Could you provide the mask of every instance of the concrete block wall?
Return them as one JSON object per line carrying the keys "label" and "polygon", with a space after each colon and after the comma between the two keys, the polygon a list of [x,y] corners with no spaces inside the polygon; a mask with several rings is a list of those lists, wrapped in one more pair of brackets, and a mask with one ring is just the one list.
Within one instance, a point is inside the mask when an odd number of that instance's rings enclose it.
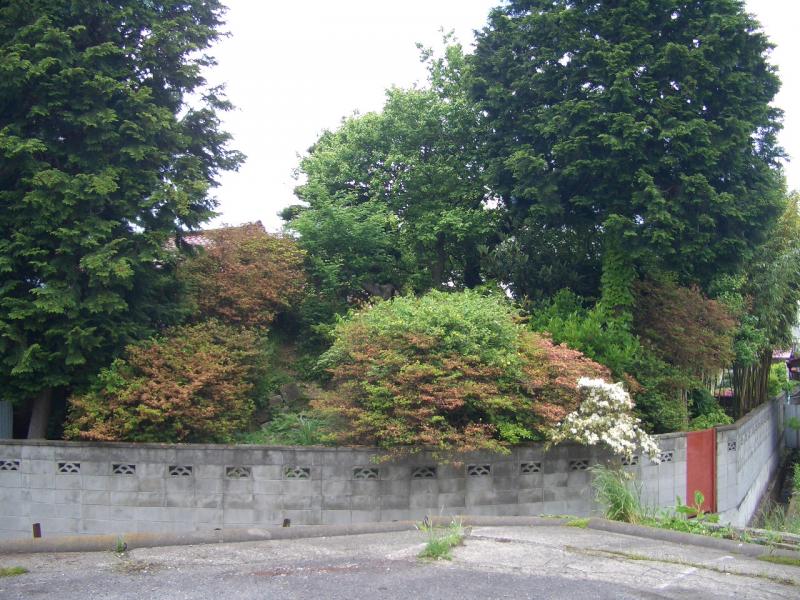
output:
{"label": "concrete block wall", "polygon": [[[114,444],[14,441],[0,441],[0,538],[30,537],[32,523],[41,523],[43,535],[181,531],[274,526],[290,518],[292,526],[421,519],[426,515],[449,514],[493,515],[591,514],[595,507],[588,468],[611,457],[599,449],[564,444],[547,452],[537,445],[516,448],[508,456],[481,453],[465,456],[459,464],[439,464],[424,454],[390,462],[376,462],[376,450],[345,448],[302,448],[202,445]],[[686,473],[685,438],[679,434],[660,438],[664,460],[658,466],[639,455],[627,466],[642,483],[643,498],[653,506],[672,507]]]}
{"label": "concrete block wall", "polygon": [[745,527],[753,517],[761,498],[780,465],[784,445],[783,420],[784,403],[782,398],[778,398],[764,404],[732,425],[717,428],[717,507],[722,522]]}

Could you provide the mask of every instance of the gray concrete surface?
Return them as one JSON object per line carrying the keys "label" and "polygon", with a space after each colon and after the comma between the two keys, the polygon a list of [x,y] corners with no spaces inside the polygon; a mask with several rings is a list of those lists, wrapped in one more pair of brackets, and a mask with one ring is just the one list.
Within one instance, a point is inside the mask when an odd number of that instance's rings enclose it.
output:
{"label": "gray concrete surface", "polygon": [[57,598],[61,600],[107,599],[205,599],[382,598],[560,598],[601,600],[615,598],[742,598],[765,599],[800,597],[800,568],[767,563],[732,553],[580,528],[543,526],[537,527],[473,527],[463,546],[455,548],[453,561],[426,562],[416,558],[426,539],[422,532],[401,532],[339,537],[143,549],[137,549],[120,556],[110,552],[94,553],[0,555],[0,566],[22,566],[30,571],[25,575],[0,579],[0,597],[7,599]]}

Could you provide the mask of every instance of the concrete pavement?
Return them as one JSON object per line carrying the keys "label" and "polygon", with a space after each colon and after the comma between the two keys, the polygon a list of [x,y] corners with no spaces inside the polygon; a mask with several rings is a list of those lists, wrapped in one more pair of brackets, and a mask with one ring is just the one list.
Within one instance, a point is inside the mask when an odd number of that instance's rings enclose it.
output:
{"label": "concrete pavement", "polygon": [[0,566],[23,566],[30,571],[25,575],[0,579],[0,597],[6,599],[57,598],[61,600],[103,598],[195,599],[320,598],[435,598],[443,600],[461,598],[588,598],[595,600],[618,598],[800,598],[800,567],[773,564],[732,552],[610,532],[561,526],[507,527],[473,527],[463,546],[455,548],[453,561],[425,562],[416,558],[426,539],[421,532],[405,531],[334,537],[136,549],[120,556],[110,552],[0,555]]}

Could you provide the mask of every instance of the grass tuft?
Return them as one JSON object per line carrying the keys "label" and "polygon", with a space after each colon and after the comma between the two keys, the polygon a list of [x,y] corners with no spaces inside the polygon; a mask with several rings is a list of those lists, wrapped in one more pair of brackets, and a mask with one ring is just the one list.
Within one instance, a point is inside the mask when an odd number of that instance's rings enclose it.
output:
{"label": "grass tuft", "polygon": [[588,528],[589,518],[572,518],[565,523],[566,526],[581,528]]}
{"label": "grass tuft", "polygon": [[15,566],[13,567],[0,567],[0,577],[10,577],[22,575],[28,573],[28,571],[25,567]]}
{"label": "grass tuft", "polygon": [[429,536],[425,547],[418,556],[420,558],[434,560],[452,560],[452,548],[462,544],[465,537],[462,524],[454,520],[450,524],[447,528],[437,528],[433,525],[423,524],[418,527]]}
{"label": "grass tuft", "polygon": [[756,557],[759,560],[776,564],[793,566],[800,567],[800,559],[791,557],[772,555],[764,555]]}

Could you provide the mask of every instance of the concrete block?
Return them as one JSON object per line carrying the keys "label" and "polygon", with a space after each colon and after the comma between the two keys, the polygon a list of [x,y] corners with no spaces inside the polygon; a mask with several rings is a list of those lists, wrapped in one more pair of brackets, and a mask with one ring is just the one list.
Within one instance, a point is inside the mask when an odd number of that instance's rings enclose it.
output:
{"label": "concrete block", "polygon": [[535,488],[533,489],[518,490],[517,495],[518,502],[524,504],[534,504],[532,503],[541,504],[544,500],[544,492],[543,488]]}
{"label": "concrete block", "polygon": [[66,518],[48,517],[40,520],[43,535],[62,534],[74,534],[79,532],[80,528],[80,519],[76,518]]}
{"label": "concrete block", "polygon": [[381,465],[381,481],[390,480],[395,480],[408,481],[410,477],[410,467],[406,465],[388,464],[390,465]]}
{"label": "concrete block", "polygon": [[282,490],[282,482],[279,480],[262,480],[256,479],[253,483],[253,493],[260,494],[280,494]]}
{"label": "concrete block", "polygon": [[[41,476],[47,478],[50,482],[54,482],[54,487],[57,489],[74,489],[78,490],[85,486],[82,480],[82,476],[78,474],[57,474],[54,478],[49,476]],[[84,479],[94,479],[94,476],[88,476]],[[31,475],[32,478],[40,476]],[[102,477],[98,479],[107,479]]]}
{"label": "concrete block", "polygon": [[222,479],[225,475],[225,470],[223,464],[196,464],[194,468],[194,475],[196,479]]}
{"label": "concrete block", "polygon": [[351,510],[331,510],[323,509],[321,512],[322,523],[330,525],[346,525],[351,523]]}
{"label": "concrete block", "polygon": [[546,502],[564,501],[570,498],[574,495],[574,490],[564,487],[552,487],[548,488],[543,488],[543,501]]}
{"label": "concrete block", "polygon": [[518,507],[518,514],[522,516],[536,516],[540,515],[544,513],[544,502],[536,502],[524,503],[522,502],[517,505]]}
{"label": "concrete block", "polygon": [[380,485],[380,481],[376,480],[353,480],[351,486],[351,493],[354,495],[365,495],[378,496],[381,490]]}
{"label": "concrete block", "polygon": [[350,511],[350,515],[351,523],[373,523],[381,521],[381,514],[379,510],[354,510],[356,509]]}
{"label": "concrete block", "polygon": [[443,506],[447,508],[466,508],[466,493],[462,490],[461,492],[449,493],[439,493],[437,503],[438,506]]}
{"label": "concrete block", "polygon": [[350,510],[350,495],[325,495],[322,500],[322,508],[329,510]]}
{"label": "concrete block", "polygon": [[82,498],[83,492],[79,490],[53,490],[52,501],[57,504],[75,504],[80,505],[82,502]]}
{"label": "concrete block", "polygon": [[223,494],[223,481],[220,479],[197,479],[195,485],[194,492],[196,496]]}
{"label": "concrete block", "polygon": [[247,509],[252,507],[254,503],[254,494],[224,494],[223,499],[224,506],[226,509]]}
{"label": "concrete block", "polygon": [[[19,452],[18,457],[24,460],[49,460],[54,461],[55,457],[56,447],[49,445],[27,445],[22,447],[16,452]],[[9,446],[5,451],[12,452],[13,446]]]}
{"label": "concrete block", "polygon": [[[22,487],[30,489],[37,488],[53,488],[57,486],[55,484],[56,476],[31,474],[22,473],[19,482],[19,487]],[[80,477],[77,476],[78,483],[80,483]],[[71,476],[74,481],[76,476]],[[66,476],[65,477],[70,478],[70,476]]]}
{"label": "concrete block", "polygon": [[[102,478],[109,491],[120,492],[151,491],[163,491],[162,483],[154,484],[152,479],[140,479],[134,476],[129,476],[114,475]],[[142,482],[148,482],[143,485]]]}
{"label": "concrete block", "polygon": [[81,517],[84,523],[88,521],[97,520],[110,520],[110,510],[109,506],[103,505],[81,505]]}
{"label": "concrete block", "polygon": [[[282,513],[283,518],[287,518],[290,519],[292,527],[299,526],[317,525],[322,524],[322,510],[287,510]],[[276,525],[282,524],[282,519],[275,522]]]}
{"label": "concrete block", "polygon": [[381,480],[379,486],[380,494],[384,495],[409,496],[411,492],[410,481],[408,480]]}
{"label": "concrete block", "polygon": [[215,494],[207,493],[205,494],[198,494],[195,498],[195,505],[199,510],[214,509],[219,509],[223,507],[224,503],[222,494]]}
{"label": "concrete block", "polygon": [[569,479],[570,472],[566,470],[559,472],[549,473],[545,472],[543,476],[542,484],[545,489],[567,487]]}
{"label": "concrete block", "polygon": [[[111,478],[106,476],[88,476],[84,477],[82,483],[79,475],[57,475],[54,479],[54,481],[62,482],[77,481],[78,485],[77,489],[81,489],[91,491],[110,491],[110,484]],[[67,489],[62,485],[57,486],[62,489]]]}
{"label": "concrete block", "polygon": [[466,506],[470,508],[472,507],[486,505],[493,505],[498,503],[497,498],[497,493],[493,490],[488,490],[473,491],[468,490],[466,494]]}
{"label": "concrete block", "polygon": [[491,465],[491,471],[492,475],[495,479],[505,477],[515,477],[519,471],[519,467],[517,463],[508,461],[501,462],[496,462]]}
{"label": "concrete block", "polygon": [[591,483],[591,473],[587,471],[572,471],[568,473],[566,484],[568,487],[578,489],[588,488]]}
{"label": "concrete block", "polygon": [[20,463],[20,469],[24,472],[31,474],[55,476],[56,472],[56,463],[51,460],[38,460],[32,459],[25,461],[24,465]]}
{"label": "concrete block", "polygon": [[[380,496],[375,494],[371,495],[354,495],[350,497],[350,509],[353,511],[377,511],[380,507]],[[327,509],[327,502],[326,507]]]}
{"label": "concrete block", "polygon": [[35,503],[41,503],[54,504],[54,497],[55,489],[48,489],[34,488],[29,491],[29,496],[28,501]]}
{"label": "concrete block", "polygon": [[410,506],[410,495],[396,495],[388,494],[380,496],[380,504],[382,509],[388,509],[395,510],[408,509]]}
{"label": "concrete block", "polygon": [[414,493],[409,498],[408,504],[409,508],[437,508],[438,494],[434,493],[433,494],[421,493]]}
{"label": "concrete block", "polygon": [[492,480],[494,488],[498,490],[514,490],[518,489],[518,482],[516,477],[508,476],[493,476]]}
{"label": "concrete block", "polygon": [[[138,491],[151,493],[156,492],[161,493],[165,493],[165,481],[163,477],[159,478],[149,478],[135,478],[136,484],[134,489]],[[127,487],[134,487],[133,484],[126,483],[124,484],[114,484],[117,485]]]}
{"label": "concrete block", "polygon": [[[10,471],[8,472],[0,472],[0,489],[14,488],[18,488],[22,486],[21,478],[22,474],[18,471]],[[28,480],[29,475],[27,475],[25,480]]]}
{"label": "concrete block", "polygon": [[74,504],[67,504],[61,505],[49,504],[31,503],[29,506],[29,514],[33,521],[41,521],[50,518],[56,518],[79,519],[81,516],[81,509],[80,505]]}
{"label": "concrete block", "polygon": [[262,480],[277,481],[282,479],[282,470],[280,465],[254,465],[252,468],[253,479],[256,481]]}
{"label": "concrete block", "polygon": [[322,508],[322,498],[318,496],[304,495],[283,495],[281,501],[281,505],[284,510],[306,510]]}
{"label": "concrete block", "polygon": [[294,480],[282,480],[281,492],[286,495],[317,495],[321,494],[322,488],[322,484],[321,480],[303,480],[298,479]]}
{"label": "concrete block", "polygon": [[221,527],[223,523],[223,515],[222,510],[210,508],[198,508],[193,511],[193,519],[195,524],[201,525],[206,525],[205,529],[216,527]]}
{"label": "concrete block", "polygon": [[85,505],[106,505],[110,504],[110,491],[98,491],[86,490],[84,489],[82,493],[82,503]]}
{"label": "concrete block", "polygon": [[466,480],[463,478],[449,478],[438,480],[438,489],[439,493],[449,493],[464,492],[466,489]]}
{"label": "concrete block", "polygon": [[354,482],[347,480],[324,480],[322,483],[322,493],[324,497],[347,496],[351,495],[351,486]]}
{"label": "concrete block", "polygon": [[254,483],[252,479],[242,478],[244,479],[223,479],[223,493],[228,494],[243,494],[247,493],[252,494],[254,491]]}
{"label": "concrete block", "polygon": [[[438,481],[434,479],[411,479],[409,482],[409,492],[411,495],[422,494],[438,494]],[[469,490],[469,483],[468,488]]]}

